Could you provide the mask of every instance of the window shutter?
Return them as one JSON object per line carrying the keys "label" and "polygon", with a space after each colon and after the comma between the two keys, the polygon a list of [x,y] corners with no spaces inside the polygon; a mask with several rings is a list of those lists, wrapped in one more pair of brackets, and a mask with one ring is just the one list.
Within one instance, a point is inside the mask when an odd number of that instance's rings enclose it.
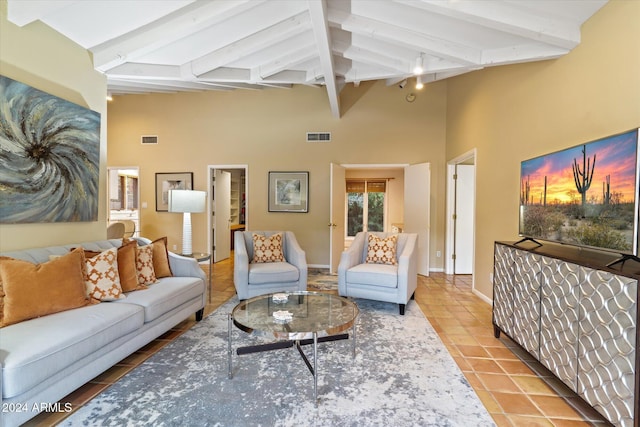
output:
{"label": "window shutter", "polygon": [[371,193],[374,192],[379,192],[384,193],[386,190],[386,181],[368,181],[366,182],[367,186],[367,192]]}
{"label": "window shutter", "polygon": [[365,191],[365,181],[353,181],[347,180],[346,185],[346,192],[349,193],[364,193]]}

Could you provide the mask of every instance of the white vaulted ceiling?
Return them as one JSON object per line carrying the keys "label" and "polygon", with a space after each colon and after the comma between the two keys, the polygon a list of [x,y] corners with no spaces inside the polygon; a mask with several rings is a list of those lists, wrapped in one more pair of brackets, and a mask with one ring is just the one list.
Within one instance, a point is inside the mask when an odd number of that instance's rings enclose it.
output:
{"label": "white vaulted ceiling", "polygon": [[239,89],[286,88],[295,84],[325,86],[333,115],[340,117],[339,93],[344,84],[383,79],[390,85],[413,77],[417,58],[421,56],[423,64],[421,79],[426,83],[491,66],[550,59],[562,56],[580,44],[580,26],[605,4],[606,0],[238,0],[8,0],[8,19],[21,27],[38,19],[92,52],[95,68],[107,75],[108,90],[115,94]]}

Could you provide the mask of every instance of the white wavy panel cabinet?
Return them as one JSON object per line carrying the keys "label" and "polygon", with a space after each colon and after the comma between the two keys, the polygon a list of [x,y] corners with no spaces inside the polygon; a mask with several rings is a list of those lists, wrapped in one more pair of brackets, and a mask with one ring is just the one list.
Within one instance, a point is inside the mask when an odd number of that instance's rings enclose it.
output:
{"label": "white wavy panel cabinet", "polygon": [[578,351],[579,309],[578,304],[580,285],[584,278],[582,267],[578,265],[547,257],[540,257],[542,265],[541,274],[541,333],[540,362],[573,390],[576,390],[578,362]]}
{"label": "white wavy panel cabinet", "polygon": [[633,274],[620,274],[598,263],[591,256],[588,263],[572,252],[550,248],[549,253],[539,248],[532,250],[518,248],[508,243],[495,242],[493,321],[495,337],[503,332],[526,350],[613,425],[624,427],[638,427],[640,382],[638,371],[640,360],[638,353],[638,277]]}

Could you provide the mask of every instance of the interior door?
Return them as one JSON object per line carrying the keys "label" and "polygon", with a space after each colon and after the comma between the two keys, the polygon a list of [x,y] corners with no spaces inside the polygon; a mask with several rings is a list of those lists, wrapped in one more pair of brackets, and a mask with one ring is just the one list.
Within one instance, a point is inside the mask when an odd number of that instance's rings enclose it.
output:
{"label": "interior door", "polygon": [[454,264],[454,274],[472,274],[473,268],[474,234],[474,200],[475,194],[474,187],[475,165],[470,165],[456,164],[456,171],[457,178],[455,181],[455,215],[454,225],[455,229],[454,250],[455,259]]}
{"label": "interior door", "polygon": [[331,163],[330,168],[330,217],[329,221],[330,237],[330,273],[336,275],[341,254],[344,249],[345,231],[345,221],[346,177],[345,168],[337,164]]}
{"label": "interior door", "polygon": [[215,169],[213,216],[214,255],[213,259],[215,263],[230,257],[230,234],[231,212],[230,206],[231,192],[231,172]]}
{"label": "interior door", "polygon": [[404,232],[413,233],[418,233],[418,274],[429,276],[430,216],[430,163],[422,163],[405,167],[404,185]]}

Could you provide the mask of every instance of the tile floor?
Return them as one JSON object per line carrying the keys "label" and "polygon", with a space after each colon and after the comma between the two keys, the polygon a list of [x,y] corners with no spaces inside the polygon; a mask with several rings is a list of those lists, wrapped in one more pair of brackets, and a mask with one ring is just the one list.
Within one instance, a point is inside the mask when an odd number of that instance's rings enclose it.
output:
{"label": "tile floor", "polygon": [[[498,339],[494,338],[491,320],[491,307],[471,292],[471,276],[455,276],[435,273],[428,277],[420,277],[416,297],[417,302],[439,335],[498,426],[555,426],[559,427],[580,426],[607,426],[597,413],[577,399],[559,382],[503,335]],[[192,317],[63,399],[78,408],[165,345],[191,327],[196,322]],[[232,261],[224,261],[214,264],[211,301],[205,309],[205,315],[213,311],[234,295]],[[29,421],[26,426],[42,426],[55,425],[63,420],[68,414],[43,414]]]}

